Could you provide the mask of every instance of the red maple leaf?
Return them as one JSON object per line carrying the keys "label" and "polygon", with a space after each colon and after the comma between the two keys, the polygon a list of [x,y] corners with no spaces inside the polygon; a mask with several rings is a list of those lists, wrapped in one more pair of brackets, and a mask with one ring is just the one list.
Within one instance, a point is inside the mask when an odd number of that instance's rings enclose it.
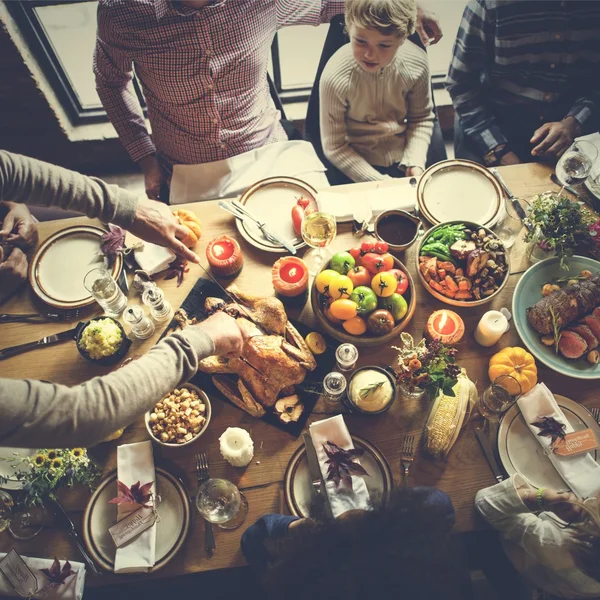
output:
{"label": "red maple leaf", "polygon": [[109,503],[120,505],[123,504],[138,504],[146,508],[151,508],[151,505],[147,504],[152,497],[151,488],[154,482],[152,481],[140,486],[140,481],[134,484],[130,488],[125,484],[118,480],[118,496],[109,501]]}

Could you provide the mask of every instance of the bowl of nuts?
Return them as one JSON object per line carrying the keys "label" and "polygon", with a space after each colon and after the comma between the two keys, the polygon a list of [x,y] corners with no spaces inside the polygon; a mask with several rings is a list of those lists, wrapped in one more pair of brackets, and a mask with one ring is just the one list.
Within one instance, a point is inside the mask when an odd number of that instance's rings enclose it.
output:
{"label": "bowl of nuts", "polygon": [[183,447],[189,445],[198,439],[208,427],[211,417],[211,403],[205,392],[192,384],[186,383],[166,395],[157,403],[153,409],[145,414],[145,424],[150,437],[159,445],[167,447]]}

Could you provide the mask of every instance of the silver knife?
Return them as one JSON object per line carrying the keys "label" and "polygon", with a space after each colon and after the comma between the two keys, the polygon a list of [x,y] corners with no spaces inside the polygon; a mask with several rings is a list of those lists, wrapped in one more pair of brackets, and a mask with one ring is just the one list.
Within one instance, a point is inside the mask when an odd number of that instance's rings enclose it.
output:
{"label": "silver knife", "polygon": [[40,340],[6,348],[0,350],[0,360],[6,359],[30,350],[70,340],[74,340],[81,327],[86,323],[80,322],[77,326],[72,329],[56,334],[44,337]]}
{"label": "silver knife", "polygon": [[483,431],[483,430],[477,427],[475,430],[475,434],[495,478],[498,482],[502,482],[504,479],[503,473],[496,459],[489,439]]}
{"label": "silver knife", "polygon": [[307,460],[311,481],[311,497],[314,497],[322,493],[322,485],[321,472],[316,451],[311,437],[309,433],[303,434]]}
{"label": "silver knife", "polygon": [[516,197],[512,193],[507,186],[503,179],[498,170],[494,168],[490,168],[489,170],[496,179],[501,186],[505,194],[510,201],[521,221],[523,221],[527,216],[523,208]]}
{"label": "silver knife", "polygon": [[102,572],[97,567],[94,562],[88,554],[80,539],[73,522],[60,503],[55,500],[51,500],[57,510],[55,512],[57,517],[66,524],[69,536],[71,536],[75,541],[79,550],[90,569],[97,575],[102,575]]}
{"label": "silver knife", "polygon": [[297,253],[296,249],[290,241],[284,239],[282,235],[268,226],[247,210],[243,204],[237,199],[232,199],[230,203],[231,205],[246,217],[254,221],[266,238],[271,238],[284,247],[293,255]]}

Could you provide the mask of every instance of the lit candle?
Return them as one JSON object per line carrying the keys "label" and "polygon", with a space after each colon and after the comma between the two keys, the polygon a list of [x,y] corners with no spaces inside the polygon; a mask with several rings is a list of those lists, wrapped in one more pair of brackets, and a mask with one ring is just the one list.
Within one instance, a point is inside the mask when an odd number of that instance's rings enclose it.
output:
{"label": "lit candle", "polygon": [[487,347],[492,346],[497,343],[500,338],[508,329],[508,321],[505,315],[499,311],[492,310],[485,313],[479,322],[475,331],[475,339],[478,344]]}
{"label": "lit candle", "polygon": [[253,442],[251,437],[245,429],[235,427],[231,427],[226,429],[219,439],[221,456],[233,466],[238,467],[244,467],[248,465],[254,456],[253,452],[254,448]]}
{"label": "lit candle", "polygon": [[225,277],[233,277],[239,273],[243,266],[243,259],[240,247],[236,240],[226,235],[222,235],[211,240],[208,244],[206,250],[206,254],[211,270],[216,276]]}
{"label": "lit candle", "polygon": [[308,269],[306,263],[300,258],[290,256],[286,256],[277,260],[272,267],[272,280],[273,286],[277,294],[284,297],[295,297],[304,294],[308,287]]}
{"label": "lit candle", "polygon": [[428,319],[426,327],[426,336],[433,340],[438,340],[445,344],[450,345],[456,344],[462,339],[465,329],[464,323],[461,317],[456,313],[451,310],[443,310],[435,311]]}

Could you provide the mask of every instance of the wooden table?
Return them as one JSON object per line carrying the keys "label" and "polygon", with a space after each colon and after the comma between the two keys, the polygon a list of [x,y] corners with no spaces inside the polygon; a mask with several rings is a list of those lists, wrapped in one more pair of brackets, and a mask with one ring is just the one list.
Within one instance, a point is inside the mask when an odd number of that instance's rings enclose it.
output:
{"label": "wooden table", "polygon": [[[220,400],[213,401],[213,421],[200,441],[189,448],[166,450],[155,447],[157,461],[172,460],[183,472],[189,492],[195,493],[194,453],[203,450],[209,453],[212,476],[228,478],[244,490],[250,506],[245,528],[265,513],[285,511],[282,495],[282,481],[288,461],[301,442]],[[477,490],[496,483],[473,434],[472,422],[460,436],[447,462],[434,461],[421,454],[417,455],[410,477],[412,485],[436,486],[450,494],[456,510],[456,531],[467,531],[482,527],[473,510],[473,500]],[[511,250],[512,268],[509,281],[501,295],[483,307],[457,310],[465,322],[467,334],[457,358],[481,392],[488,384],[487,367],[489,358],[502,347],[522,344],[514,328],[495,347],[486,349],[475,344],[472,333],[481,315],[488,310],[510,307],[515,284],[529,264],[524,254],[524,243],[520,238]],[[389,412],[377,417],[346,416],[350,432],[368,439],[382,450],[391,465],[396,483],[400,482],[400,440],[408,432],[419,436],[429,409],[429,404],[397,400]],[[0,372],[5,377],[42,379],[72,385],[110,371],[83,361],[73,344],[62,344],[12,358],[1,363]],[[204,202],[185,206],[198,214],[203,224],[203,236],[197,250],[202,257],[208,240],[225,232],[241,241],[246,266],[235,282],[242,289],[257,293],[272,289],[270,268],[277,256],[256,250],[241,239],[230,216],[217,208],[216,202]],[[161,571],[144,577],[165,577],[200,571],[238,566],[245,563],[238,547],[242,531],[224,532],[215,527],[217,550],[212,558],[207,557],[204,548],[203,524],[194,509],[192,530],[184,547],[176,559]],[[41,556],[57,556],[81,560],[76,547],[63,530],[50,524],[31,542],[16,542],[5,533],[0,535],[0,552],[13,547],[20,553]],[[550,169],[537,163],[500,168],[506,183],[516,196],[525,198],[554,187],[549,180]],[[218,438],[227,426],[241,426],[249,431],[255,443],[256,456],[247,469],[234,469],[219,454]],[[590,406],[600,406],[597,382],[573,380],[559,375],[539,364],[540,378],[554,391]],[[435,310],[445,306],[425,291],[416,277],[415,248],[406,251],[404,261],[414,278],[418,297],[418,308],[407,331],[420,340],[428,316]],[[33,340],[66,329],[65,324],[4,324],[1,331],[1,347]],[[148,439],[142,418],[129,427],[121,440],[99,446],[106,473],[116,467],[116,445]],[[173,280],[159,282],[173,306],[179,306],[203,271],[194,264],[178,289]],[[362,350],[360,363],[386,365],[395,360],[396,353],[387,346]],[[3,306],[3,312],[31,312],[40,306],[29,289]],[[78,525],[88,494],[65,494],[65,504]],[[40,240],[65,227],[89,221],[85,219],[40,223]],[[349,227],[345,224],[333,244],[334,252],[356,245]],[[107,575],[101,578],[88,574],[89,585],[105,585],[123,581],[122,577]],[[147,352],[157,340],[158,334],[143,343],[135,342],[129,355]],[[331,411],[321,400],[316,406],[311,421],[324,418]],[[315,319],[308,303],[301,314],[289,312],[310,325]],[[358,184],[368,190],[372,184]]]}

